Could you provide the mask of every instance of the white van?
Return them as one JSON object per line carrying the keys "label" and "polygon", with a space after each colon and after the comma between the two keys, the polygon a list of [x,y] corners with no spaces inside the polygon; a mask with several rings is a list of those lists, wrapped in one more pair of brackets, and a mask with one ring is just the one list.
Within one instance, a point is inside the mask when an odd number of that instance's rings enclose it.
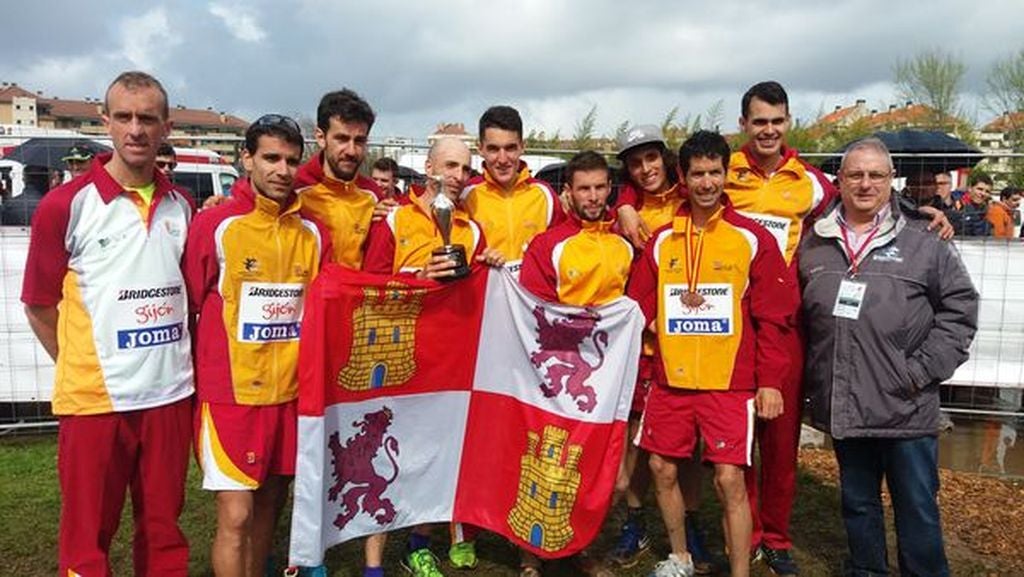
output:
{"label": "white van", "polygon": [[205,149],[174,147],[177,165],[173,172],[173,179],[174,183],[189,190],[192,194],[198,206],[202,206],[203,201],[210,196],[225,196],[229,195],[231,187],[239,177],[238,171],[215,152]]}

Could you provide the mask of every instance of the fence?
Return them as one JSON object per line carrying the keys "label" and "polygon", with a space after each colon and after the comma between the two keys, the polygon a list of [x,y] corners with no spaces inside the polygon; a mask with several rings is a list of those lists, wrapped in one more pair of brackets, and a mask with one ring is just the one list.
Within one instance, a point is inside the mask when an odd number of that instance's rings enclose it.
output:
{"label": "fence", "polygon": [[[980,328],[971,349],[971,357],[943,387],[943,406],[948,411],[1011,418],[1024,417],[1022,406],[1022,389],[1024,385],[1024,265],[1024,243],[1016,240],[982,239],[965,238],[955,241],[981,297]],[[29,229],[25,227],[0,227],[0,339],[0,431],[48,426],[54,423],[48,404],[52,388],[53,364],[36,340],[27,323],[19,298],[27,253]],[[416,164],[425,159],[426,147],[421,145],[376,143],[371,145],[370,158],[388,155],[403,160],[407,164]],[[555,162],[574,151],[560,150],[531,151],[527,158],[533,170]],[[1001,157],[1019,158],[1024,155],[1008,154]]]}

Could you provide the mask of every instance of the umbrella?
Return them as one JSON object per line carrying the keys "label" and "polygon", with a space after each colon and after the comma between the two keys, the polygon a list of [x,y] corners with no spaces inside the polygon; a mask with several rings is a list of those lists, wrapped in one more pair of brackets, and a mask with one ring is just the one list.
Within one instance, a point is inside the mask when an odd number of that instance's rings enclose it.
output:
{"label": "umbrella", "polygon": [[4,155],[2,159],[16,161],[26,166],[39,166],[59,170],[65,170],[65,164],[61,159],[68,155],[69,149],[73,146],[84,146],[93,150],[94,154],[110,151],[111,147],[79,138],[37,138],[29,139],[12,149]]}
{"label": "umbrella", "polygon": [[[889,149],[893,156],[893,160],[897,174],[903,176],[914,173],[927,172],[937,173],[972,167],[984,158],[981,152],[958,139],[940,131],[904,129],[896,132],[876,132],[872,136],[879,138]],[[833,157],[826,160],[821,167],[823,171],[833,174],[838,172],[841,157]],[[845,144],[839,152],[844,152],[853,142]]]}

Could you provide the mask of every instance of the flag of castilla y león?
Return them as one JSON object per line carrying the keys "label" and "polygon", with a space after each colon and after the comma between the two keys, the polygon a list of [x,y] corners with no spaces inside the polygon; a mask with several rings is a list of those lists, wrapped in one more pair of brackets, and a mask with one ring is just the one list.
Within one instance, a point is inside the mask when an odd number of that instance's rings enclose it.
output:
{"label": "flag of castilla y le\u00f3n", "polygon": [[644,321],[637,305],[626,297],[600,307],[585,309],[542,302],[523,290],[506,270],[478,268],[466,279],[444,284],[366,274],[331,265],[322,272],[307,296],[301,333],[298,458],[289,560],[296,566],[319,566],[328,547],[354,538],[422,523],[461,521],[493,531],[547,559],[577,553],[595,537],[607,512],[624,444]]}

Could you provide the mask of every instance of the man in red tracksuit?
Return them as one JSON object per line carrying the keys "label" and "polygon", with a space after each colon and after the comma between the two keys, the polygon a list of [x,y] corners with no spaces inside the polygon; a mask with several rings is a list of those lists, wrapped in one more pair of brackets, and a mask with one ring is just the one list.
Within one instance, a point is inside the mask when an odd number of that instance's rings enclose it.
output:
{"label": "man in red tracksuit", "polygon": [[[796,151],[785,146],[785,135],[790,125],[787,93],[777,82],[768,81],[754,85],[743,95],[740,125],[749,139],[748,144],[731,156],[725,191],[737,211],[761,224],[777,242],[793,279],[796,271],[795,254],[806,223],[816,219],[837,196],[835,188],[819,170],[800,159]],[[798,568],[790,553],[792,546],[789,533],[789,524],[796,485],[796,466],[802,405],[801,386],[803,363],[803,344],[798,332],[788,335],[786,346],[790,353],[791,369],[781,384],[785,410],[777,419],[758,422],[757,435],[761,468],[751,467],[746,470],[747,491],[750,499],[753,523],[752,544],[756,555],[764,559],[774,573],[781,575],[796,575]]]}

